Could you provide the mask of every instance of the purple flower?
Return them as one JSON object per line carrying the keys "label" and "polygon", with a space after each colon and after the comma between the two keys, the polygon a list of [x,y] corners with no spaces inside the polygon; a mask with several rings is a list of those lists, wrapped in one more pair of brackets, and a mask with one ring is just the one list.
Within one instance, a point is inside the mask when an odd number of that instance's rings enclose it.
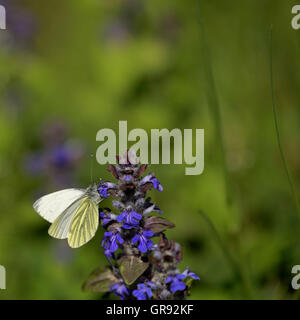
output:
{"label": "purple flower", "polygon": [[162,214],[162,212],[158,206],[150,202],[150,198],[148,198],[144,201],[143,206],[143,215],[146,215],[154,211],[160,214]]}
{"label": "purple flower", "polygon": [[150,206],[143,210],[143,215],[146,215],[150,213],[155,211],[156,212],[160,214],[162,214],[162,212],[159,207],[158,207],[154,204],[150,204]]}
{"label": "purple flower", "polygon": [[153,236],[153,232],[151,231],[145,231],[145,230],[141,233],[139,233],[134,236],[131,240],[132,245],[133,244],[137,244],[135,243],[139,242],[138,248],[141,252],[145,253],[147,250],[151,250],[153,245],[153,241],[147,238],[149,238]]}
{"label": "purple flower", "polygon": [[124,239],[121,236],[119,231],[118,230],[114,230],[114,231],[105,232],[104,235],[104,237],[101,244],[103,248],[110,251],[111,252],[115,252],[118,248],[118,244],[122,244],[124,243]]}
{"label": "purple flower", "polygon": [[125,229],[129,230],[134,229],[138,229],[139,226],[138,225],[134,225],[125,223],[123,223],[122,227]]}
{"label": "purple flower", "polygon": [[126,295],[129,295],[128,289],[127,288],[123,282],[119,282],[112,286],[111,286],[110,290],[117,296],[121,297],[121,298],[123,301],[126,297]]}
{"label": "purple flower", "polygon": [[141,185],[148,183],[152,183],[154,188],[160,192],[164,191],[162,186],[158,180],[154,175],[150,174],[149,174],[143,178],[139,183]]}
{"label": "purple flower", "polygon": [[115,256],[113,252],[111,252],[108,248],[104,250],[104,253],[110,264],[112,264],[111,258],[115,259]]}
{"label": "purple flower", "polygon": [[152,296],[152,289],[154,289],[154,282],[148,281],[148,282],[139,284],[138,283],[137,288],[139,288],[133,291],[133,295],[138,299],[136,300],[147,300],[147,298],[151,298]]}
{"label": "purple flower", "polygon": [[27,157],[26,162],[26,166],[30,173],[41,173],[44,171],[59,171],[72,168],[76,163],[76,162],[81,156],[76,154],[76,151],[66,144],[61,144],[54,147],[48,148],[48,147],[43,150],[36,153],[33,153]]}
{"label": "purple flower", "polygon": [[143,207],[145,202],[145,199],[143,198],[138,198],[136,202],[135,201],[135,206],[138,207]]}
{"label": "purple flower", "polygon": [[58,146],[52,150],[51,158],[50,160],[54,167],[61,169],[68,167],[72,162],[72,157],[68,149],[64,146]]}
{"label": "purple flower", "polygon": [[124,175],[124,181],[128,183],[132,181],[133,179],[132,175]]}
{"label": "purple flower", "polygon": [[151,179],[152,185],[153,183],[154,188],[160,192],[164,191],[163,190],[163,187],[162,186],[158,180],[158,179],[154,177]]}
{"label": "purple flower", "polygon": [[98,191],[103,198],[105,198],[109,197],[109,195],[108,190],[111,189],[116,189],[117,187],[118,186],[113,183],[100,181],[100,183],[98,187]]}
{"label": "purple flower", "polygon": [[174,276],[168,276],[166,280],[165,279],[165,283],[171,283],[170,288],[171,292],[182,291],[186,288],[186,284],[184,282],[180,281],[185,278],[185,276],[181,274],[178,274]]}
{"label": "purple flower", "polygon": [[[132,209],[129,210],[125,210],[117,217],[117,221],[120,222],[124,221],[125,220],[126,225],[130,225],[135,226],[139,224],[139,221],[137,221],[142,219],[142,216],[138,213],[136,212]],[[126,229],[128,229],[127,227]]]}
{"label": "purple flower", "polygon": [[149,174],[147,175],[143,178],[140,180],[139,184],[141,185],[145,184],[149,182],[152,182],[150,181],[153,176],[152,174]]}
{"label": "purple flower", "polygon": [[193,272],[188,269],[190,268],[186,268],[184,272],[181,274],[184,275],[186,277],[190,277],[196,280],[200,280],[200,277],[198,276]]}
{"label": "purple flower", "polygon": [[102,212],[100,212],[100,217],[102,220],[102,226],[104,226],[108,224],[110,222],[116,220],[115,217],[116,216],[110,213]]}
{"label": "purple flower", "polygon": [[191,272],[187,267],[184,272],[182,274],[178,274],[174,276],[168,276],[166,280],[165,279],[165,283],[171,283],[170,288],[171,292],[182,291],[186,288],[186,284],[182,281],[180,280],[186,279],[184,278],[190,277],[197,280],[201,280],[200,279],[194,272]]}
{"label": "purple flower", "polygon": [[124,208],[123,204],[121,202],[114,200],[113,199],[112,203],[115,208],[121,210]]}

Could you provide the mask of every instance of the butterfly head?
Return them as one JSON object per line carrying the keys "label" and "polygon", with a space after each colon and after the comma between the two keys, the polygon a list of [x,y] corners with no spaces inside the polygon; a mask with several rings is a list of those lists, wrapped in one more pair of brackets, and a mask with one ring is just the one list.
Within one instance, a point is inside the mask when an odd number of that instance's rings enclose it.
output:
{"label": "butterfly head", "polygon": [[100,203],[102,200],[101,196],[100,196],[98,191],[98,187],[96,183],[92,183],[86,190],[86,195],[93,199],[96,203]]}

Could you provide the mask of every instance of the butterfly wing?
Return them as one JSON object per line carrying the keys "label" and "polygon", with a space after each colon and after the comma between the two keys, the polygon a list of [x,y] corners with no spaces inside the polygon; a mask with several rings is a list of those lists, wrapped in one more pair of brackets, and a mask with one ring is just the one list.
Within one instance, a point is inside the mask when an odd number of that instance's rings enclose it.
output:
{"label": "butterfly wing", "polygon": [[64,211],[61,215],[57,217],[55,221],[53,222],[48,231],[49,235],[55,238],[60,239],[66,239],[68,236],[68,234],[72,220],[77,210],[80,206],[82,202],[83,198],[81,197],[74,202],[67,208]]}
{"label": "butterfly wing", "polygon": [[103,200],[97,191],[97,186],[93,184],[86,189],[67,189],[52,193],[41,198],[34,203],[33,207],[39,214],[52,224],[49,229],[48,233],[53,237],[59,239],[64,239],[68,238],[68,242],[71,247],[76,248],[81,246],[90,240],[95,234],[97,230],[99,222],[98,211],[98,203]]}
{"label": "butterfly wing", "polygon": [[99,218],[98,207],[97,202],[89,196],[85,196],[76,211],[72,219],[69,230],[68,235],[68,242],[71,248],[77,248],[83,245],[93,238],[97,230],[99,222]]}
{"label": "butterfly wing", "polygon": [[71,189],[67,189],[55,192],[42,197],[36,201],[33,205],[33,207],[43,218],[52,223],[73,203],[79,198],[83,196],[86,190],[82,189],[77,189],[73,188]]}

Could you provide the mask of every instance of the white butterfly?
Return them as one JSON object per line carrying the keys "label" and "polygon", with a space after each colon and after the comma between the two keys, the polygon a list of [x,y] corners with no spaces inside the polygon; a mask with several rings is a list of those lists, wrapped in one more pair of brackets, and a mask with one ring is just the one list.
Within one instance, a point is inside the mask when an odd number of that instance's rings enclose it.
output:
{"label": "white butterfly", "polygon": [[93,238],[98,228],[99,222],[98,204],[103,200],[98,193],[96,184],[92,184],[86,189],[67,189],[55,192],[42,197],[33,204],[33,207],[43,218],[52,223],[48,231],[51,236],[58,239],[68,239],[68,244],[73,248],[77,248],[83,245]]}

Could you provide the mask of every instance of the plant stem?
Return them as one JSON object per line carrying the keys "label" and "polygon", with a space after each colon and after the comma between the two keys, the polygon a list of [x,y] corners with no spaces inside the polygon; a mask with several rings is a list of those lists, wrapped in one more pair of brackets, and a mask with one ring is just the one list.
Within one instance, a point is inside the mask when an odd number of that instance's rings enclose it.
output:
{"label": "plant stem", "polygon": [[241,262],[240,264],[238,261],[232,254],[228,247],[226,246],[219,233],[210,219],[204,212],[200,211],[198,212],[209,227],[211,231],[211,232],[217,241],[219,245],[222,250],[224,255],[232,269],[234,275],[237,279],[237,280],[242,282],[245,295],[247,298],[252,299],[253,297],[253,290],[245,269]]}
{"label": "plant stem", "polygon": [[271,88],[272,106],[276,135],[278,146],[285,171],[290,187],[292,195],[293,199],[294,198],[298,214],[299,214],[300,217],[300,207],[299,200],[297,194],[296,189],[293,182],[288,166],[284,153],[281,141],[279,129],[278,119],[276,110],[275,97],[274,89],[273,74],[273,62],[272,41],[272,27],[271,25],[270,32],[270,84]]}
{"label": "plant stem", "polygon": [[227,204],[230,205],[232,204],[231,188],[228,170],[226,160],[225,145],[223,135],[222,124],[222,120],[219,102],[214,79],[210,57],[209,47],[206,40],[204,26],[203,27],[200,5],[199,3],[198,14],[198,20],[201,42],[200,40],[203,57],[203,63],[207,86],[206,90],[207,96],[207,101],[209,106],[212,111],[212,115],[214,120],[217,137],[219,142],[220,152],[222,164],[222,169],[225,181],[226,195]]}

